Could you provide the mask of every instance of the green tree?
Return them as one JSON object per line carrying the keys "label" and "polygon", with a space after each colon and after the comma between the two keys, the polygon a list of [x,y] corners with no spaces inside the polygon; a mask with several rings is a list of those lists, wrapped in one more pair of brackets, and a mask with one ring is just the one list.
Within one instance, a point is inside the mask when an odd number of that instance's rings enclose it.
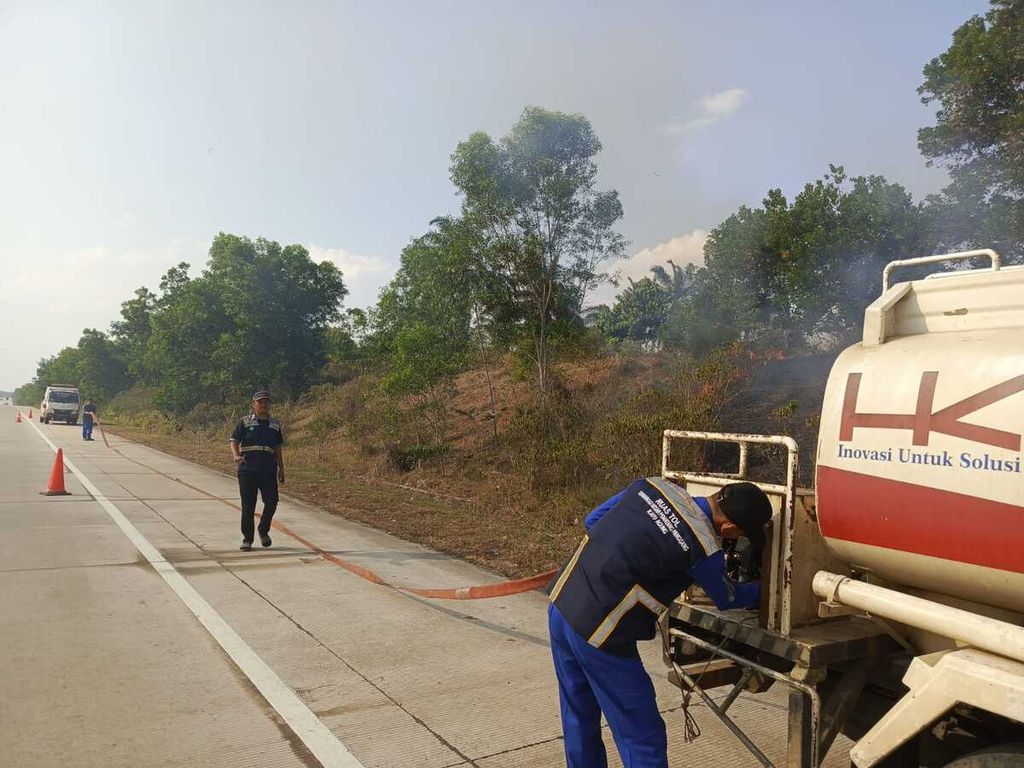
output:
{"label": "green tree", "polygon": [[935,225],[945,247],[994,245],[1011,258],[1024,259],[1024,86],[1024,0],[994,0],[986,16],[973,16],[955,31],[949,49],[924,66],[924,82],[918,90],[924,104],[938,103],[935,124],[919,130],[918,147],[930,163],[942,163],[950,168],[951,184],[939,195],[930,200]]}
{"label": "green tree", "polygon": [[348,308],[342,315],[337,324],[326,329],[324,337],[327,357],[330,362],[341,364],[354,363],[362,364],[367,356],[367,338],[370,332],[370,322],[367,313],[359,308]]}
{"label": "green tree", "polygon": [[597,323],[597,329],[609,338],[636,341],[649,348],[656,343],[671,304],[669,294],[656,282],[650,278],[644,278],[639,281],[630,280],[627,288],[617,296],[615,304]]}
{"label": "green tree", "polygon": [[326,358],[325,336],[329,325],[340,318],[340,303],[346,292],[341,273],[330,262],[313,263],[304,247],[220,233],[211,244],[209,265],[199,278],[189,279],[187,263],[171,269],[160,282],[162,294],[155,302],[145,363],[158,379],[155,397],[159,408],[182,415],[201,402],[223,402],[268,384],[284,397],[296,394],[307,387]]}
{"label": "green tree", "polygon": [[23,399],[19,401],[30,405],[38,403],[42,399],[46,387],[59,384],[78,387],[83,398],[87,397],[102,402],[129,386],[131,382],[123,361],[115,344],[103,333],[94,329],[85,329],[76,347],[64,347],[57,355],[40,360],[34,380],[17,390],[16,396]]}
{"label": "green tree", "polygon": [[675,302],[685,297],[692,289],[697,271],[697,266],[693,264],[688,264],[683,267],[678,266],[671,259],[666,262],[671,269],[671,273],[661,265],[657,265],[651,268],[653,279],[669,296],[671,301]]}
{"label": "green tree", "polygon": [[44,387],[60,384],[71,386],[77,386],[81,353],[78,347],[65,347],[54,356],[42,360],[38,363],[36,380]]}
{"label": "green tree", "polygon": [[85,329],[78,343],[75,368],[77,376],[75,380],[83,398],[89,398],[101,402],[108,400],[114,395],[130,386],[131,382],[126,366],[115,345],[104,333],[94,329]]}
{"label": "green tree", "polygon": [[594,327],[607,338],[623,341],[629,340],[640,343],[645,349],[654,350],[660,348],[662,329],[674,304],[686,296],[693,286],[697,268],[692,264],[683,269],[669,260],[670,272],[660,265],[651,268],[652,277],[646,277],[638,281],[629,280],[628,287],[618,295],[613,305],[598,312],[593,320]]}
{"label": "green tree", "polygon": [[133,298],[122,303],[121,308],[121,320],[115,321],[111,324],[111,336],[117,344],[130,376],[137,380],[149,381],[151,377],[145,363],[147,348],[152,330],[151,321],[152,315],[156,308],[157,296],[146,287],[141,287],[136,290]]}
{"label": "green tree", "polygon": [[490,282],[480,255],[482,246],[478,231],[461,219],[442,217],[434,220],[428,233],[414,240],[402,250],[400,266],[394,278],[382,291],[371,318],[372,331],[371,344],[386,370],[386,387],[393,392],[418,392],[456,374],[466,366],[477,349],[481,336],[490,339],[490,319],[483,315],[481,308],[487,301]]}
{"label": "green tree", "polygon": [[220,340],[232,332],[233,324],[224,309],[220,296],[208,280],[200,278],[189,280],[186,272],[184,280],[178,271],[174,279],[161,281],[164,292],[158,300],[158,308],[151,318],[152,329],[145,358],[146,367],[153,372],[156,382],[153,401],[161,411],[181,416],[186,414],[200,402],[223,402],[229,394],[225,389],[231,386],[231,393],[235,391],[229,372],[215,364],[214,355]]}
{"label": "green tree", "polygon": [[428,233],[414,240],[402,250],[397,274],[382,291],[373,313],[372,321],[376,342],[385,353],[391,352],[395,338],[408,326],[422,324],[433,325],[444,339],[447,352],[456,357],[463,354],[469,345],[473,307],[478,298],[479,286],[478,239],[474,230],[460,220],[443,217],[434,220]]}
{"label": "green tree", "polygon": [[306,249],[299,245],[284,246],[262,238],[254,240],[220,232],[211,245],[209,263],[202,277],[218,297],[232,326],[218,337],[212,354],[215,367],[237,387],[247,390],[262,384],[271,385],[285,396],[299,393],[309,385],[325,359],[324,334],[329,325],[340,318],[341,303],[347,292],[340,271],[330,262],[313,263]]}
{"label": "green tree", "polygon": [[715,274],[704,266],[696,271],[692,286],[685,297],[671,306],[661,330],[660,337],[665,346],[676,349],[683,349],[702,357],[713,350],[741,337],[745,329],[753,326],[741,324],[733,311],[734,306],[747,307],[727,290],[721,290]]}
{"label": "green tree", "polygon": [[42,400],[45,393],[45,385],[36,380],[33,380],[15,389],[13,396],[13,403],[16,405],[36,407]]}
{"label": "green tree", "polygon": [[927,213],[903,187],[878,176],[847,177],[842,167],[832,167],[824,177],[806,185],[791,203],[778,189],[770,190],[760,209],[743,207],[711,232],[704,247],[705,267],[692,273],[692,281],[683,299],[675,303],[665,327],[666,342],[698,352],[720,343],[742,340],[793,349],[812,340],[830,337],[837,343],[851,339],[861,327],[863,310],[879,293],[881,271],[888,261],[932,252],[934,245]]}
{"label": "green tree", "polygon": [[464,221],[479,232],[484,271],[488,276],[485,313],[492,323],[495,339],[511,343],[526,338],[542,393],[547,388],[552,336],[582,332],[581,310],[587,291],[602,280],[596,265],[623,254],[624,240],[612,229],[623,213],[617,192],[596,190],[596,156],[602,147],[587,118],[528,107],[508,135],[498,142],[480,131],[459,144],[452,158],[451,179],[463,198],[462,212]]}

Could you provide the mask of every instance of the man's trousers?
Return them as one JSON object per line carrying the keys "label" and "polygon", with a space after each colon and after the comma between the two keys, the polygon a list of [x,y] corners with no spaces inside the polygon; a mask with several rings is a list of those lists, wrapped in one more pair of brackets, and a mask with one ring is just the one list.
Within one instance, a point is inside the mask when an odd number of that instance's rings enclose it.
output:
{"label": "man's trousers", "polygon": [[241,502],[241,529],[243,541],[252,543],[254,539],[254,520],[258,494],[262,495],[263,509],[259,526],[260,535],[269,535],[272,519],[278,503],[278,483],[276,469],[267,471],[245,472],[238,472],[238,480]]}
{"label": "man's trousers", "polygon": [[572,629],[553,605],[548,605],[551,647],[559,691],[567,768],[606,768],[607,762],[601,735],[601,713],[606,717],[625,768],[668,768],[665,724],[658,710],[653,685],[638,656],[622,657],[593,647]]}

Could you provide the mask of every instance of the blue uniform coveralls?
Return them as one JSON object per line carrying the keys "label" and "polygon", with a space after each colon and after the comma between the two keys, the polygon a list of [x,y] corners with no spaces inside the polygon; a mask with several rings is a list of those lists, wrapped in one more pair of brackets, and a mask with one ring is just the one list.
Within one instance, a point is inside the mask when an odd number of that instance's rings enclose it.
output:
{"label": "blue uniform coveralls", "polygon": [[92,434],[95,415],[98,409],[94,404],[90,403],[83,406],[82,421],[82,434],[84,440],[92,440]]}
{"label": "blue uniform coveralls", "polygon": [[606,768],[606,755],[600,732],[601,712],[605,715],[625,768],[668,768],[665,724],[658,711],[653,685],[639,658],[635,642],[655,637],[657,616],[694,581],[700,585],[721,609],[756,606],[760,598],[759,583],[734,583],[726,578],[724,553],[712,522],[710,505],[707,499],[690,497],[683,489],[661,478],[639,479],[589,513],[585,520],[586,536],[550,585],[549,628],[554,665],[558,681],[567,768]]}
{"label": "blue uniform coveralls", "polygon": [[244,543],[252,543],[254,536],[254,520],[258,494],[262,495],[264,506],[259,526],[261,536],[268,536],[278,501],[277,459],[274,449],[284,444],[280,422],[276,418],[260,419],[253,412],[238,422],[229,441],[239,442],[242,459],[237,470],[241,502],[241,530]]}

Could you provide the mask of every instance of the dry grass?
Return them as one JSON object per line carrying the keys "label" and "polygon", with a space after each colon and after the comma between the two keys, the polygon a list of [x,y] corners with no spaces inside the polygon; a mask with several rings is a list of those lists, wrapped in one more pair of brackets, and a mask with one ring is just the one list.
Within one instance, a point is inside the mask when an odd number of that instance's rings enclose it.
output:
{"label": "dry grass", "polygon": [[[451,490],[426,487],[424,480],[431,473],[421,468],[408,477],[380,475],[372,466],[361,472],[351,470],[349,457],[336,454],[337,445],[332,445],[323,459],[317,457],[315,448],[306,444],[286,448],[287,481],[282,492],[338,515],[473,562],[512,578],[535,574],[555,566],[578,539],[579,517],[563,506],[540,511],[532,504],[518,505],[508,479],[497,476],[483,488],[470,486],[460,475],[455,461],[446,461],[443,472],[433,473],[431,486],[443,486],[444,477],[460,477]],[[224,437],[213,438],[177,433],[164,433],[120,424],[109,431],[165,452],[226,473],[235,472]],[[403,480],[424,484],[420,490]],[[473,498],[457,495],[474,491]]]}
{"label": "dry grass", "polygon": [[[387,399],[368,380],[316,387],[297,403],[275,409],[286,433],[287,494],[344,517],[465,559],[511,577],[529,576],[557,566],[577,543],[584,514],[636,476],[658,472],[662,428],[745,430],[747,415],[735,408],[738,392],[746,391],[751,365],[741,353],[729,353],[696,366],[689,360],[664,356],[611,356],[559,366],[557,392],[539,405],[529,383],[515,381],[510,360],[460,375],[449,388],[399,402]],[[115,429],[126,437],[223,472],[235,472],[225,441],[231,425],[226,413],[220,427],[186,431],[154,417],[151,412],[136,412],[133,418],[122,417]],[[759,407],[769,414],[773,407],[761,394]],[[412,462],[400,470],[395,456]]]}

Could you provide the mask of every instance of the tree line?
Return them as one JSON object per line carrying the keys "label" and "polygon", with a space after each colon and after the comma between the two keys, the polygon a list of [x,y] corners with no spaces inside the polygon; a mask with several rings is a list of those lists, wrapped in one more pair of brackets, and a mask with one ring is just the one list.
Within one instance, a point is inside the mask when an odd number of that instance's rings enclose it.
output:
{"label": "tree line", "polygon": [[455,147],[449,173],[462,202],[458,214],[438,217],[402,250],[398,272],[369,311],[341,309],[347,291],[342,274],[331,263],[313,263],[304,247],[222,233],[213,240],[207,265],[198,277],[190,277],[188,264],[173,266],[155,291],[140,287],[108,330],[85,329],[78,344],[40,362],[35,379],[15,393],[21,402],[38,402],[47,383],[73,383],[100,402],[137,383],[151,388],[155,407],[179,417],[202,405],[236,401],[255,386],[270,386],[287,398],[301,394],[333,365],[375,372],[385,392],[397,396],[424,392],[470,367],[512,352],[542,395],[552,387],[552,362],[564,352],[634,345],[644,350],[679,349],[700,356],[730,341],[795,351],[839,346],[856,337],[865,306],[878,294],[883,264],[893,259],[972,247],[996,247],[1011,263],[1024,261],[1024,30],[1024,0],[994,0],[987,15],[973,17],[955,31],[949,50],[926,64],[919,97],[937,108],[935,123],[918,131],[918,147],[927,161],[948,167],[951,181],[942,191],[917,202],[903,186],[877,175],[849,176],[841,165],[831,166],[790,200],[778,189],[769,190],[759,207],[742,207],[709,233],[701,266],[666,263],[641,280],[628,281],[610,306],[593,306],[588,300],[628,246],[616,228],[624,212],[617,192],[596,188],[599,140],[588,119],[530,106],[502,139],[477,131]]}

